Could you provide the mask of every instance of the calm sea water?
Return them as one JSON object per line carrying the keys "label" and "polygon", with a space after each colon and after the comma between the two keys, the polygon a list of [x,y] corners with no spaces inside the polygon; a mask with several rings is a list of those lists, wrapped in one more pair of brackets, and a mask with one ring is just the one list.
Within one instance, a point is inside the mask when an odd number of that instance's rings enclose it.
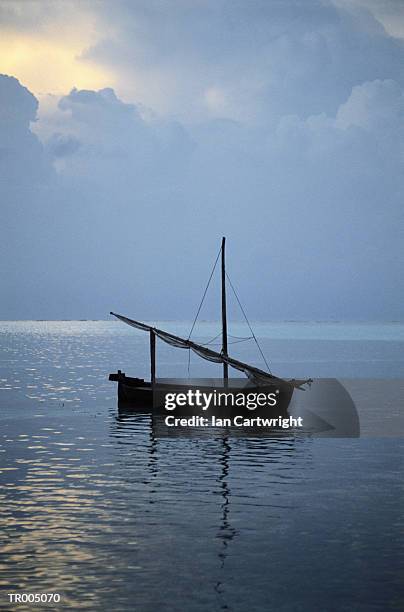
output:
{"label": "calm sea water", "polygon": [[[358,406],[363,431],[379,422],[381,435],[350,439],[320,439],[283,435],[270,438],[162,435],[149,415],[119,415],[116,406],[116,389],[107,374],[119,368],[131,375],[148,377],[148,338],[116,322],[0,322],[0,609],[12,609],[6,594],[12,592],[60,592],[62,607],[95,610],[186,611],[213,610],[398,610],[404,608],[403,570],[404,556],[403,428],[404,330],[403,325],[287,324],[256,324],[256,332],[276,374],[288,376],[337,377],[344,379]],[[188,376],[188,353],[158,344],[158,374],[162,376]],[[250,341],[232,344],[232,354],[261,366],[259,355]],[[218,367],[191,357],[191,376],[218,375]],[[207,341],[219,332],[218,323],[201,323],[196,338]],[[175,333],[188,335],[189,323],[159,323]],[[397,436],[384,436],[384,422],[393,423]],[[241,325],[231,326],[232,336],[249,335]]]}

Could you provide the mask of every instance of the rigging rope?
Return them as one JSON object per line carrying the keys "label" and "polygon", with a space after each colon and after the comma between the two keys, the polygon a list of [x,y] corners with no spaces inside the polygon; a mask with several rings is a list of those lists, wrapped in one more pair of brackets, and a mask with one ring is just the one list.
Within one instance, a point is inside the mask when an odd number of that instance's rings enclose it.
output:
{"label": "rigging rope", "polygon": [[244,340],[245,338],[245,340],[253,338],[251,337],[253,336],[246,337],[236,336],[229,333],[228,332],[228,336],[232,338],[240,339]]}
{"label": "rigging rope", "polygon": [[[226,270],[225,274],[239,306],[252,335],[249,337],[241,337],[229,335],[230,337],[238,339],[235,341],[228,344],[234,344],[238,342],[242,342],[253,338],[263,359],[269,373],[272,374],[271,370],[261,347],[257,339],[249,321],[236,291]],[[199,315],[217,265],[223,247],[220,248],[213,267],[206,286],[190,331],[188,336],[188,340],[190,339]],[[207,343],[205,343],[205,346],[210,345],[222,334],[220,333]],[[188,378],[190,374],[190,351],[189,349],[188,364]]]}
{"label": "rigging rope", "polygon": [[[229,334],[228,333],[228,337],[236,339],[232,342],[229,342],[229,344],[233,344],[239,342],[247,341],[248,340],[253,339],[253,336],[244,337],[236,336]],[[222,336],[222,332],[219,332],[217,335],[207,342],[206,343],[200,342],[198,343],[202,346],[206,346],[213,345],[218,346],[221,344],[213,342],[218,338]]]}
{"label": "rigging rope", "polygon": [[207,292],[212,278],[222,249],[220,248],[217,256],[212,270],[207,284],[206,286],[200,303],[194,320],[190,331],[188,336],[188,340],[189,340],[191,336],[195,326],[197,320]]}
{"label": "rigging rope", "polygon": [[[202,346],[221,346],[221,343],[214,343],[214,341],[217,337],[222,335],[221,332],[220,334],[211,340],[209,342],[205,343],[200,342],[199,344]],[[247,341],[253,339],[253,336],[249,336],[251,337],[246,337],[235,340],[228,343],[230,345],[239,343]]]}
{"label": "rigging rope", "polygon": [[243,307],[232,283],[227,272],[226,271],[226,276],[229,282],[231,288],[237,301],[252,335],[252,337],[254,340],[258,348],[267,368],[269,373],[272,374],[271,370],[259,343],[256,337],[248,319]]}
{"label": "rigging rope", "polygon": [[222,332],[221,332],[218,334],[213,338],[209,341],[205,343],[199,343],[203,346],[207,346],[211,344],[218,338],[222,336]]}

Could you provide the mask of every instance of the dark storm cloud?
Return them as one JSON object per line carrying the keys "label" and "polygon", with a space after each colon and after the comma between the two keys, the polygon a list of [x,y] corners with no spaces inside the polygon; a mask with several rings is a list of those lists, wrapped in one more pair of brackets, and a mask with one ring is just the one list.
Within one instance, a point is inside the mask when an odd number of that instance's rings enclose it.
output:
{"label": "dark storm cloud", "polygon": [[[14,78],[0,74],[0,200],[1,210],[0,241],[0,271],[2,298],[1,302],[2,316],[8,318],[23,316],[23,312],[32,313],[30,303],[32,299],[38,307],[38,298],[35,289],[38,274],[49,259],[49,250],[40,248],[48,233],[49,222],[42,214],[43,201],[48,198],[48,188],[53,179],[54,173],[51,162],[37,136],[33,134],[30,128],[36,117],[38,102],[36,98]],[[37,255],[41,252],[42,260],[38,260]]]}
{"label": "dark storm cloud", "polygon": [[[30,182],[36,183],[45,177],[50,169],[46,161],[42,145],[38,139],[30,130],[30,123],[36,120],[38,105],[37,99],[13,77],[5,75],[0,75],[0,175],[3,185],[6,190],[8,185],[17,183],[26,184]],[[6,199],[3,198],[3,204],[7,205]]]}

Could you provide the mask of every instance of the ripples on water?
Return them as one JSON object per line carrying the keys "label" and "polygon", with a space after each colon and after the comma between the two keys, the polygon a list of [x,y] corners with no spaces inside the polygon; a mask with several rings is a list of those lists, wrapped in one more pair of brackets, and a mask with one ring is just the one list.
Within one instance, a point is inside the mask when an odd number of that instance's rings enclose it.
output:
{"label": "ripples on water", "polygon": [[[3,324],[1,338],[0,389],[0,514],[2,541],[0,557],[0,586],[5,592],[60,592],[64,606],[94,610],[306,610],[399,609],[403,603],[400,570],[403,566],[403,444],[401,440],[317,440],[286,435],[263,438],[226,436],[222,434],[170,436],[151,415],[119,415],[116,410],[115,386],[106,380],[108,372],[120,367],[147,377],[147,338],[122,331],[118,324],[62,323]],[[174,366],[162,348],[161,361],[162,375],[167,375]],[[279,363],[292,350],[289,344],[279,356]],[[175,367],[185,367],[182,353]],[[5,597],[0,604],[8,610]]]}

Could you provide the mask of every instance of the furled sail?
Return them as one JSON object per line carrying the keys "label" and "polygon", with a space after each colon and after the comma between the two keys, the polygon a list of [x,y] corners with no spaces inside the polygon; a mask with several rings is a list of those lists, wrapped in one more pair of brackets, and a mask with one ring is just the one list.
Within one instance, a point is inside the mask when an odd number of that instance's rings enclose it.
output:
{"label": "furled sail", "polygon": [[178,348],[189,349],[202,358],[211,362],[218,363],[226,363],[233,368],[244,373],[249,379],[257,383],[270,383],[289,384],[296,388],[302,389],[303,385],[312,383],[311,379],[299,380],[294,379],[288,380],[284,380],[253,366],[232,358],[229,356],[212,350],[196,343],[188,339],[184,339],[175,335],[115,313],[109,313],[128,325],[143,331],[152,332],[159,338],[171,346]]}

